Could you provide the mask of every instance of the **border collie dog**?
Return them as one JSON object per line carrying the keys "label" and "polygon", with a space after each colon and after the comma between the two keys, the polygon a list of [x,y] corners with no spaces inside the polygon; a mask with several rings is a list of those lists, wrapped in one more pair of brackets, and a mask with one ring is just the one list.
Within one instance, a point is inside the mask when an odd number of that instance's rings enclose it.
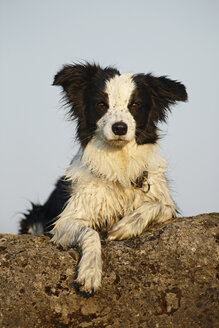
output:
{"label": "border collie dog", "polygon": [[126,239],[139,235],[152,223],[163,223],[175,217],[177,212],[174,202],[171,198],[165,174],[167,166],[166,161],[158,154],[158,123],[166,120],[168,109],[178,101],[187,101],[187,94],[184,85],[165,76],[155,77],[150,74],[133,74],[129,73],[121,74],[115,68],[109,67],[103,68],[94,64],[85,63],[64,66],[55,77],[54,84],[62,87],[66,101],[70,107],[69,115],[77,121],[77,136],[81,146],[79,151],[72,161],[65,174],[64,179],[59,180],[53,192],[45,205],[33,205],[32,209],[20,223],[20,233],[29,232],[36,234],[48,232],[51,220],[55,218],[52,231],[52,241],[63,246],[71,247],[77,245],[81,251],[81,257],[78,265],[76,281],[82,291],[91,293],[99,288],[101,284],[102,267],[100,238],[97,230],[108,228],[108,241]]}

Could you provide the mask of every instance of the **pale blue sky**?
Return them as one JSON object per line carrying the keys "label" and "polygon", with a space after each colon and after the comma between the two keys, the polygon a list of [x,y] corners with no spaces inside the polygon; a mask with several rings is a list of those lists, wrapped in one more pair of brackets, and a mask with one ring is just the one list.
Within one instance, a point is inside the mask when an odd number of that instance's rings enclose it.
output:
{"label": "pale blue sky", "polygon": [[184,215],[189,216],[206,212],[218,211],[219,179],[219,151],[218,147],[219,131],[218,125],[219,117],[218,101],[219,89],[219,1],[210,0],[161,0],[155,1],[139,0],[133,1],[125,0],[103,1],[48,0],[41,1],[25,0],[0,0],[0,7],[0,124],[1,175],[0,196],[0,232],[17,233],[19,213],[30,207],[28,200],[44,202],[49,195],[57,178],[63,173],[77,147],[74,141],[74,125],[65,120],[65,111],[61,106],[59,88],[50,86],[55,74],[63,64],[82,60],[95,61],[104,66],[115,65],[122,72],[152,72],[156,75],[165,75],[181,81],[187,86],[189,102],[176,105],[167,126],[161,126],[166,135],[162,142],[162,151],[170,165],[168,175],[171,181],[172,194]]}

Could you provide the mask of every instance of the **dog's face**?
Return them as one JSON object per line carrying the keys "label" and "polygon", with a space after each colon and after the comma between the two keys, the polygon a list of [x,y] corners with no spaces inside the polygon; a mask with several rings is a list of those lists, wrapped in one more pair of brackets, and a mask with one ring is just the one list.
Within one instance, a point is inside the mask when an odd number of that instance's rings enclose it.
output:
{"label": "dog's face", "polygon": [[129,109],[131,100],[130,97],[135,89],[135,85],[132,79],[132,74],[123,74],[121,75],[116,75],[105,83],[104,93],[106,94],[106,101],[102,101],[97,104],[98,109],[102,112],[102,116],[97,122],[96,135],[101,138],[105,141],[116,146],[122,146],[135,138],[136,123]]}
{"label": "dog's face", "polygon": [[136,138],[136,144],[155,143],[158,137],[157,132],[157,123],[160,121],[165,121],[169,105],[173,104],[177,101],[187,101],[187,94],[184,85],[178,82],[169,79],[165,77],[154,77],[150,74],[135,74],[127,73],[121,75],[116,69],[109,67],[103,69],[96,65],[87,64],[83,65],[74,65],[66,66],[55,76],[54,85],[62,85],[67,101],[71,106],[70,113],[72,117],[77,118],[77,135],[83,147],[85,147],[92,137],[95,136],[105,142],[116,147],[121,147]]}

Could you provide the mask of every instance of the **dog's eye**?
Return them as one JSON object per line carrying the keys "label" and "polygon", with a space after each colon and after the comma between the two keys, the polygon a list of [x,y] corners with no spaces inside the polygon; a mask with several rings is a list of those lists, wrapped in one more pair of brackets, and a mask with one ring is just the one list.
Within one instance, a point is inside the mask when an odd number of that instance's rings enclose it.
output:
{"label": "dog's eye", "polygon": [[102,110],[106,109],[107,108],[107,104],[103,103],[105,102],[99,102],[101,103],[97,103],[97,107]]}
{"label": "dog's eye", "polygon": [[135,110],[139,108],[140,107],[140,103],[136,102],[133,102],[130,107],[131,110]]}
{"label": "dog's eye", "polygon": [[97,106],[100,111],[103,111],[107,109],[107,105],[103,102],[99,102],[101,103],[97,103]]}

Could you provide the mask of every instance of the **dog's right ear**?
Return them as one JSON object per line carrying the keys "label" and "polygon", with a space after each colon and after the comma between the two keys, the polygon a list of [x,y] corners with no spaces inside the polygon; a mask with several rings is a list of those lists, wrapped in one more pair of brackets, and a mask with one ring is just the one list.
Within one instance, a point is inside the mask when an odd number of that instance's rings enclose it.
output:
{"label": "dog's right ear", "polygon": [[74,65],[66,65],[55,75],[53,85],[55,85],[62,86],[63,90],[66,94],[67,98],[69,102],[74,102],[76,97],[77,97],[79,92],[83,91],[84,87],[88,84],[87,83],[91,81],[94,76],[98,73],[99,67],[95,65],[88,64],[82,65],[84,64],[78,64]]}
{"label": "dog's right ear", "polygon": [[57,85],[62,86],[63,90],[66,94],[69,103],[75,103],[79,94],[81,94],[88,85],[92,83],[95,78],[99,75],[103,74],[102,78],[103,77],[110,77],[114,75],[120,73],[116,69],[109,67],[102,69],[99,65],[87,63],[84,64],[66,65],[55,75],[53,85]]}
{"label": "dog's right ear", "polygon": [[67,65],[62,68],[56,75],[54,79],[53,85],[62,86],[65,96],[66,104],[70,105],[69,114],[70,118],[77,118],[77,136],[81,143],[81,145],[85,147],[91,137],[91,128],[88,121],[86,117],[86,97],[84,97],[84,91],[96,84],[98,77],[101,81],[105,81],[104,80],[120,74],[115,68],[111,67],[107,67],[103,69],[98,65],[94,64],[84,63],[86,64]]}

